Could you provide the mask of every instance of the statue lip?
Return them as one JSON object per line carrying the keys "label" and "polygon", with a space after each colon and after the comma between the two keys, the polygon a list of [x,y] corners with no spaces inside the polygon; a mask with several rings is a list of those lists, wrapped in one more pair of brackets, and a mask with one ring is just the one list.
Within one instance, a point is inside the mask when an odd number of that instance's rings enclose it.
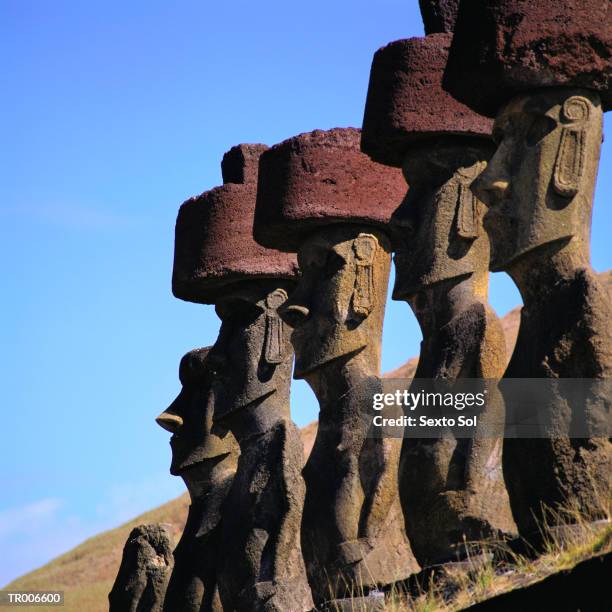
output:
{"label": "statue lip", "polygon": [[507,201],[511,200],[511,196],[507,195],[501,199],[491,206],[487,206],[486,212],[483,217],[483,225],[486,229],[487,224],[494,223],[496,219],[508,219],[508,213],[503,211],[507,209],[504,205]]}
{"label": "statue lip", "polygon": [[179,465],[178,467],[171,469],[171,474],[175,476],[184,476],[189,475],[190,472],[204,464],[211,463],[217,463],[232,453],[226,451],[226,452],[219,453],[209,456],[203,456],[191,461],[189,459],[189,455],[193,454],[193,450]]}

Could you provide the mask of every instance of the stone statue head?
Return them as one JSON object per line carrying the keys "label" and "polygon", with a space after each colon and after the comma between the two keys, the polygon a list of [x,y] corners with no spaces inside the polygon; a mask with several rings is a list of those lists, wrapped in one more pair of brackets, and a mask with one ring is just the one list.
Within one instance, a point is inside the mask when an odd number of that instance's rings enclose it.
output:
{"label": "stone statue head", "polygon": [[579,241],[588,249],[592,203],[602,137],[602,110],[598,94],[593,91],[560,87],[540,90],[516,96],[501,109],[495,121],[493,136],[498,146],[486,169],[472,185],[472,190],[489,208],[483,222],[491,240],[491,270],[505,270],[519,257],[537,248],[557,242],[561,245],[573,238]]}
{"label": "stone statue head", "polygon": [[171,474],[186,477],[195,476],[194,469],[206,462],[216,462],[229,455],[237,453],[237,444],[230,432],[221,437],[212,433],[213,416],[212,373],[209,360],[210,347],[193,350],[184,355],[179,365],[179,377],[182,387],[178,396],[166,410],[155,419],[159,425],[173,434],[170,441],[172,452]]}
{"label": "stone statue head", "polygon": [[226,288],[216,302],[216,311],[222,322],[218,338],[210,353],[214,366],[215,423],[220,423],[235,413],[252,405],[280,391],[288,394],[288,385],[283,385],[280,378],[289,380],[293,355],[289,340],[289,331],[277,312],[279,308],[286,300],[295,283],[281,279],[268,279],[238,282]]}
{"label": "stone statue head", "polygon": [[409,186],[407,196],[391,218],[391,224],[395,254],[396,276],[393,298],[403,300],[442,281],[470,275],[477,271],[487,272],[490,245],[481,223],[486,208],[470,190],[471,183],[485,167],[494,147],[486,139],[444,136],[436,139],[430,138],[422,144],[412,146],[404,157],[403,172]]}
{"label": "stone statue head", "polygon": [[292,327],[291,342],[296,352],[295,378],[303,378],[316,369],[338,358],[358,353],[370,344],[379,344],[371,339],[378,339],[381,333],[390,263],[390,243],[385,233],[373,227],[356,224],[333,224],[318,229],[305,239],[298,252],[298,261],[301,273],[297,288],[281,309],[281,316]]}

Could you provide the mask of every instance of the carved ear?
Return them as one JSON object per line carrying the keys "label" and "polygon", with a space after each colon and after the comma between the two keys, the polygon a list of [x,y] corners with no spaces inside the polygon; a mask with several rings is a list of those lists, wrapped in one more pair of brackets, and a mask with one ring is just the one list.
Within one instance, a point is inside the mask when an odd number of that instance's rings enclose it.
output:
{"label": "carved ear", "polygon": [[264,358],[267,363],[273,365],[282,363],[285,359],[285,348],[286,346],[284,324],[277,311],[279,306],[286,301],[288,297],[286,292],[281,289],[277,289],[268,295],[266,299],[266,313],[265,328],[264,351]]}
{"label": "carved ear", "polygon": [[572,199],[578,192],[584,168],[585,155],[586,123],[590,114],[590,103],[586,98],[579,96],[573,96],[563,103],[561,117],[566,123],[563,127],[553,175],[553,189],[560,195]]}
{"label": "carved ear", "polygon": [[477,198],[472,192],[467,184],[461,182],[459,186],[457,216],[457,232],[460,237],[465,239],[472,240],[477,238],[479,234],[479,204]]}
{"label": "carved ear", "polygon": [[355,282],[352,298],[352,308],[354,313],[360,317],[365,318],[369,315],[373,308],[374,304],[374,291],[373,264],[378,243],[376,237],[370,234],[361,233],[353,242],[353,249],[355,256],[356,271]]}
{"label": "carved ear", "polygon": [[474,240],[480,235],[481,227],[480,213],[481,213],[479,200],[470,189],[471,184],[476,177],[486,168],[486,162],[479,162],[469,167],[459,169],[459,181],[456,223],[457,234],[462,238],[468,240]]}

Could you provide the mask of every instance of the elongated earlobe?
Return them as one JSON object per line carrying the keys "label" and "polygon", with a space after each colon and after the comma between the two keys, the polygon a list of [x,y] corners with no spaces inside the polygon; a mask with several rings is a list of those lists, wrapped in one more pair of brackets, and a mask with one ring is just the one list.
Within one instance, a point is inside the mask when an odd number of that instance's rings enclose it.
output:
{"label": "elongated earlobe", "polygon": [[471,184],[480,174],[486,167],[486,162],[478,162],[468,168],[461,168],[458,173],[459,179],[456,224],[456,228],[458,236],[467,240],[474,240],[480,235],[481,225],[481,213],[480,202],[470,188]]}
{"label": "elongated earlobe", "polygon": [[377,247],[377,239],[372,234],[361,234],[353,241],[353,248],[355,255],[356,272],[354,289],[352,299],[352,309],[354,314],[361,318],[366,318],[370,313],[374,306],[374,292],[373,263]]}
{"label": "elongated earlobe", "polygon": [[574,96],[565,101],[562,110],[562,118],[566,123],[563,127],[553,175],[553,187],[558,194],[567,198],[572,198],[577,194],[584,169],[586,138],[586,128],[585,124],[588,120],[590,115],[590,103],[586,98],[579,96]]}
{"label": "elongated earlobe", "polygon": [[477,238],[479,234],[479,221],[478,217],[479,213],[478,207],[479,203],[476,197],[472,192],[467,184],[461,182],[459,186],[457,218],[457,232],[460,237],[465,239],[472,240]]}
{"label": "elongated earlobe", "polygon": [[281,289],[277,289],[270,294],[266,299],[266,306],[267,308],[266,315],[264,349],[264,358],[267,363],[273,365],[282,363],[286,357],[286,348],[284,323],[277,313],[278,309],[288,298],[287,293]]}

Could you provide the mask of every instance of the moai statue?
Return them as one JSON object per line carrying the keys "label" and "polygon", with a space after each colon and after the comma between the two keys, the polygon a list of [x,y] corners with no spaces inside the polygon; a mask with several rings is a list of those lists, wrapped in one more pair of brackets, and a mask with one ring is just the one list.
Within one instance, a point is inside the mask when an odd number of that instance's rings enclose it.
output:
{"label": "moai statue", "polygon": [[[524,301],[518,340],[505,376],[509,378],[592,379],[592,384],[612,376],[612,307],[609,296],[591,268],[589,248],[592,204],[602,137],[602,112],[611,108],[612,7],[608,0],[567,1],[471,0],[461,4],[444,81],[445,87],[458,99],[487,116],[495,117],[493,133],[497,148],[486,169],[472,185],[473,192],[489,207],[484,222],[492,243],[491,270],[505,270],[518,286]],[[566,399],[559,402],[550,424],[555,435],[538,439],[505,439],[504,467],[513,513],[522,536],[537,543],[541,521],[555,519],[547,510],[570,504],[588,519],[604,518],[611,488],[612,448],[609,438],[593,436],[590,428],[579,437],[571,437],[567,426]],[[588,417],[605,406],[610,397],[594,402],[584,397],[570,408],[574,418]],[[543,405],[538,408],[541,414],[550,407]]]}
{"label": "moai statue", "polygon": [[184,203],[177,218],[173,286],[176,297],[215,306],[222,323],[218,338],[207,359],[213,375],[214,416],[213,432],[231,431],[241,448],[237,469],[222,510],[222,547],[218,582],[222,609],[234,611],[300,612],[312,609],[313,603],[301,551],[300,536],[305,487],[301,472],[304,462],[302,441],[298,430],[291,420],[289,406],[290,375],[293,355],[288,340],[288,331],[276,312],[295,285],[297,266],[293,256],[259,246],[252,238],[259,155],[267,148],[262,145],[239,145],[225,154],[222,164],[224,184]]}
{"label": "moai statue", "polygon": [[397,486],[400,439],[369,439],[372,394],[380,390],[381,337],[391,255],[387,227],[390,214],[406,192],[400,173],[371,162],[359,150],[359,129],[336,129],[302,134],[274,146],[261,156],[254,236],[263,245],[297,253],[301,274],[297,288],[280,311],[283,318],[293,329],[291,340],[296,353],[294,378],[307,380],[321,405],[316,440],[303,472],[306,484],[302,542],[309,579],[317,605],[406,577],[418,569],[403,529]]}
{"label": "moai statue", "polygon": [[125,544],[121,564],[109,597],[109,612],[161,612],[167,585],[173,566],[173,560],[170,537],[165,527],[160,524],[139,525],[132,530]]}
{"label": "moai statue", "polygon": [[[452,36],[448,31],[452,16],[437,20],[426,14],[426,37],[396,41],[379,50],[373,59],[362,134],[362,150],[376,161],[401,168],[409,187],[407,196],[391,218],[396,275],[393,299],[408,301],[424,334],[415,378],[453,385],[460,379],[499,379],[503,374],[506,362],[506,350],[502,325],[487,300],[488,282],[489,242],[481,224],[485,207],[473,196],[469,186],[485,167],[494,147],[490,139],[491,122],[466,108],[442,90],[441,82]],[[408,536],[419,563],[426,566],[463,558],[469,551],[463,543],[514,534],[515,530],[502,471],[503,406],[499,394],[489,398],[472,437],[464,438],[449,430],[440,430],[438,437],[404,439],[400,469],[400,493]],[[458,3],[441,3],[433,3],[447,8]],[[426,381],[416,380],[412,389]]]}
{"label": "moai statue", "polygon": [[212,395],[212,372],[209,360],[209,347],[188,352],[180,361],[179,374],[182,389],[174,402],[155,419],[159,425],[173,434],[170,441],[172,452],[171,474],[182,477],[189,492],[191,503],[183,534],[174,552],[174,564],[164,601],[164,611],[171,612],[178,610],[185,612],[222,612],[217,583],[222,546],[222,507],[235,474],[239,452],[237,442],[229,431],[223,438],[212,433],[214,403]]}

